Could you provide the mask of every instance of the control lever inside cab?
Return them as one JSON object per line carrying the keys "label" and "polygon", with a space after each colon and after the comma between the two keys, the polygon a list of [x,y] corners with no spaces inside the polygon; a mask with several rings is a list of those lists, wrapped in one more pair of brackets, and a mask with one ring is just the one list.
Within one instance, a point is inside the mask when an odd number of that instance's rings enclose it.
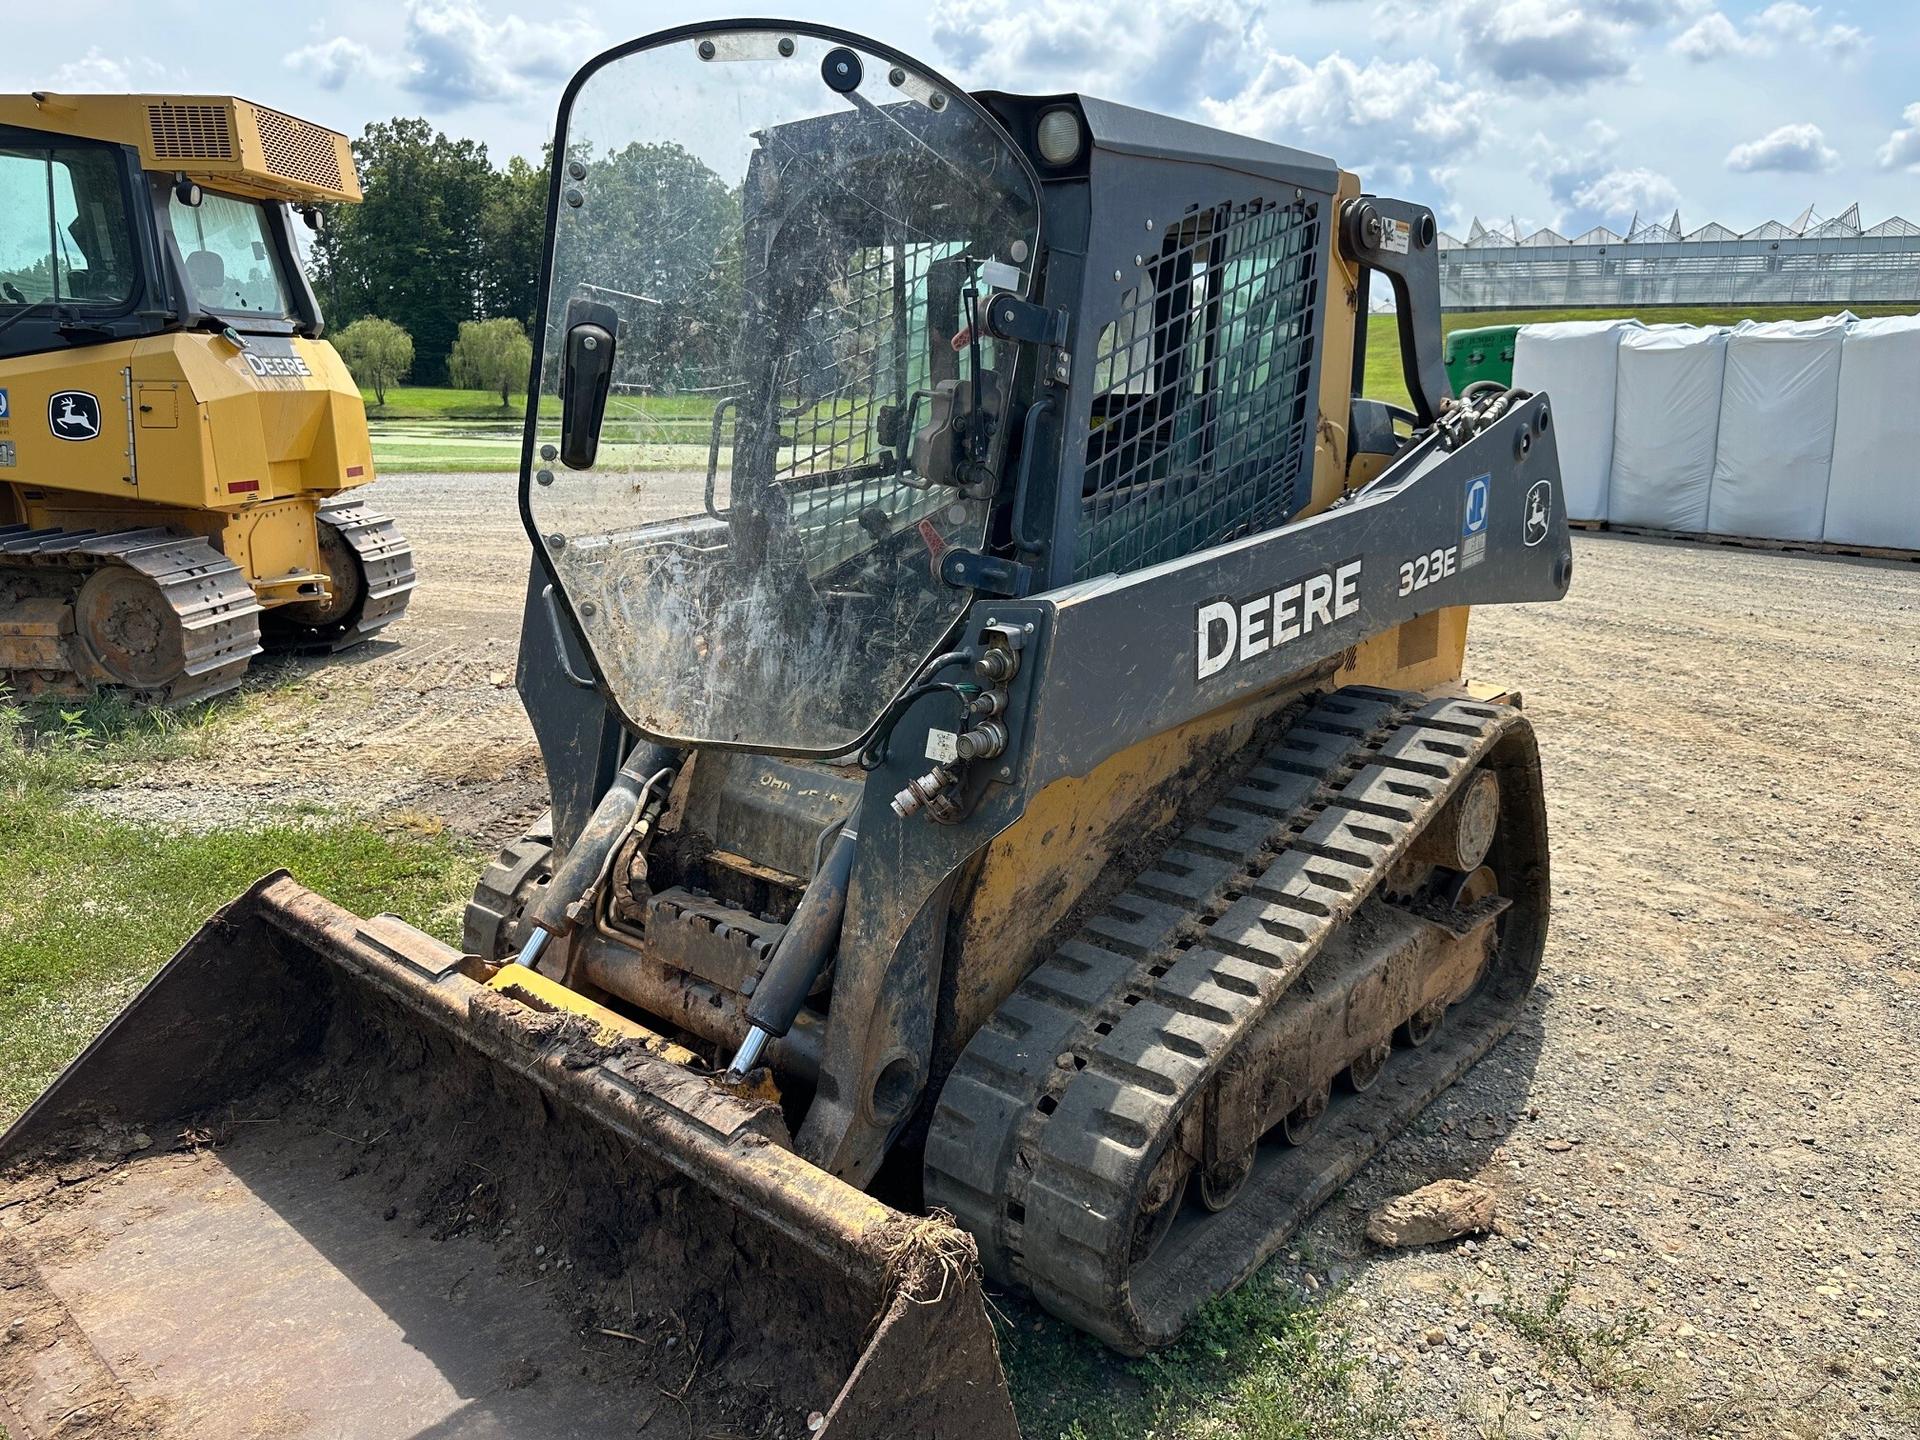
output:
{"label": "control lever inside cab", "polygon": [[562,428],[561,461],[572,469],[586,469],[594,464],[611,381],[619,326],[618,313],[609,305],[576,297],[569,301],[566,316],[562,384]]}

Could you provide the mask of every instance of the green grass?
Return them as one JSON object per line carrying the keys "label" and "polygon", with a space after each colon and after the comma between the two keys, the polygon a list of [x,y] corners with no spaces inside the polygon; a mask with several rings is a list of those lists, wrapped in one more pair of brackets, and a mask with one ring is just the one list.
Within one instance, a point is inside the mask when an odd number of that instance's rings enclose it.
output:
{"label": "green grass", "polygon": [[448,837],[399,833],[364,820],[338,816],[268,819],[248,828],[186,834],[103,815],[78,801],[81,789],[132,769],[207,754],[243,707],[178,714],[136,709],[110,698],[84,705],[16,707],[0,699],[0,1126],[15,1116],[213,911],[275,868],[288,868],[299,880],[360,914],[392,911],[450,940],[482,858]]}
{"label": "green grass", "polygon": [[1534,1345],[1548,1361],[1578,1373],[1597,1391],[1611,1390],[1632,1371],[1634,1348],[1651,1333],[1651,1318],[1636,1308],[1628,1308],[1590,1324],[1568,1314],[1573,1291],[1573,1275],[1564,1272],[1537,1305],[1509,1290],[1491,1311]]}
{"label": "green grass", "polygon": [[1071,1327],[1022,1306],[1002,1316],[998,1329],[1021,1431],[1032,1440],[1384,1440],[1404,1433],[1405,1407],[1389,1382],[1368,1371],[1321,1308],[1293,1299],[1271,1271],[1262,1271],[1243,1287],[1206,1307],[1174,1347],[1139,1361],[1126,1361]]}

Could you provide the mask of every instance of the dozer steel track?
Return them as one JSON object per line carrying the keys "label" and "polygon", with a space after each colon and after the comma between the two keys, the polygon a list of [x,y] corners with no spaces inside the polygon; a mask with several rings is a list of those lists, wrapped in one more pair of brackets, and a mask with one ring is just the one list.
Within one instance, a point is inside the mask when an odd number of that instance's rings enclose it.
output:
{"label": "dozer steel track", "polygon": [[106,533],[13,525],[0,526],[0,585],[11,579],[19,597],[0,617],[15,661],[8,672],[22,692],[99,684],[122,685],[141,699],[180,705],[237,687],[251,657],[261,652],[260,605],[242,570],[202,537],[181,535],[158,527]]}
{"label": "dozer steel track", "polygon": [[266,647],[280,653],[326,653],[340,651],[361,642],[391,623],[405,610],[417,581],[412,549],[391,517],[370,508],[357,497],[331,499],[319,507],[316,519],[346,543],[358,565],[364,590],[355,606],[337,619],[319,624],[268,624]]}
{"label": "dozer steel track", "polygon": [[[978,1240],[989,1275],[1122,1350],[1135,1354],[1170,1341],[1200,1305],[1244,1279],[1373,1154],[1511,1028],[1536,976],[1546,928],[1547,850],[1538,756],[1529,722],[1509,706],[1353,688],[1323,698],[1222,799],[1025,981],[967,1046],[941,1094],[924,1159],[928,1203],[949,1209]],[[1449,905],[1400,893],[1410,849],[1480,768],[1498,779],[1499,817],[1486,861],[1499,885],[1461,883]],[[1200,1203],[1181,1204],[1190,1172],[1202,1181]],[[1351,1092],[1326,1100],[1343,1074]]]}

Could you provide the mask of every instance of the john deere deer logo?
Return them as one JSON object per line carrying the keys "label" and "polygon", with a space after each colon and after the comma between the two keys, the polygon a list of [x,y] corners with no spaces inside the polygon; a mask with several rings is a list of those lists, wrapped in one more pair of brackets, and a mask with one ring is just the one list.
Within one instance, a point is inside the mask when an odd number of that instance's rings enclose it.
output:
{"label": "john deere deer logo", "polygon": [[97,437],[100,432],[100,408],[98,399],[91,393],[80,391],[62,391],[50,396],[48,412],[50,431],[58,438],[73,441],[86,441]]}

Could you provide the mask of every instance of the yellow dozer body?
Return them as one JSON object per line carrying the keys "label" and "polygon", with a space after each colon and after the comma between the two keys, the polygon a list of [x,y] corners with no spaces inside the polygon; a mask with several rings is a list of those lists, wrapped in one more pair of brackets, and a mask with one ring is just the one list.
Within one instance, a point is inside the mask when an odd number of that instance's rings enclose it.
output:
{"label": "yellow dozer body", "polygon": [[18,694],[114,686],[174,704],[231,689],[264,643],[335,649],[374,633],[403,609],[414,579],[410,550],[390,522],[348,495],[375,477],[364,408],[353,378],[322,334],[320,311],[301,268],[290,206],[317,218],[317,206],[358,202],[361,194],[345,136],[240,99],[197,96],[64,96],[0,96],[0,205],[18,220],[0,257],[0,671]]}
{"label": "yellow dozer body", "polygon": [[[1036,1305],[1128,1355],[1168,1345],[1207,1303],[1239,1284],[1515,1022],[1541,964],[1550,889],[1541,758],[1516,694],[1462,678],[1470,607],[1560,598],[1572,565],[1548,398],[1492,384],[1449,395],[1440,356],[1437,234],[1430,210],[1377,196],[1323,158],[1075,95],[966,94],[900,52],[823,27],[746,21],[691,25],[608,51],[573,81],[560,114],[520,509],[534,554],[516,680],[547,767],[553,810],[479,878],[458,950],[391,917],[357,918],[277,874],[219,912],[0,1141],[0,1419],[18,1440],[98,1433],[206,1440],[664,1436],[1010,1437],[1018,1432],[986,1290]],[[1394,289],[1409,408],[1359,398],[1371,282]],[[670,393],[702,444],[634,443],[608,398]]]}

